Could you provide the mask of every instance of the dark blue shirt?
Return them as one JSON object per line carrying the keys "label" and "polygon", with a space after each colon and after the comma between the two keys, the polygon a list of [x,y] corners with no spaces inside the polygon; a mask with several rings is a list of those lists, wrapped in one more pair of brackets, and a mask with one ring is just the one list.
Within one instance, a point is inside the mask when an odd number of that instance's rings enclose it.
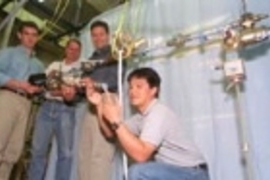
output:
{"label": "dark blue shirt", "polygon": [[[118,86],[118,70],[117,61],[114,62],[116,63],[110,63],[106,65],[102,66],[100,66],[95,69],[90,73],[83,75],[86,76],[87,76],[93,79],[94,81],[99,82],[106,83],[108,86],[110,91],[113,92],[117,92]],[[99,60],[110,61],[111,57],[111,47],[109,46],[107,46],[103,48],[95,51],[89,59],[90,60]]]}

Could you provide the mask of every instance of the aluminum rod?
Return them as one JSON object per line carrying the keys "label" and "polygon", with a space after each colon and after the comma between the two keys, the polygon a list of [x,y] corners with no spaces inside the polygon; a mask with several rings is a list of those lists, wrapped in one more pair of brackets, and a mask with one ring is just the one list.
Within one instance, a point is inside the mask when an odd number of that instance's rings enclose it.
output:
{"label": "aluminum rod", "polygon": [[246,119],[244,114],[243,99],[243,95],[241,91],[241,82],[238,82],[234,84],[235,101],[234,99],[234,101],[236,117],[238,133],[238,138],[240,145],[240,160],[243,170],[243,174],[244,180],[254,180],[254,175],[252,163],[251,151],[250,144],[248,136],[249,132],[248,131],[248,127]]}

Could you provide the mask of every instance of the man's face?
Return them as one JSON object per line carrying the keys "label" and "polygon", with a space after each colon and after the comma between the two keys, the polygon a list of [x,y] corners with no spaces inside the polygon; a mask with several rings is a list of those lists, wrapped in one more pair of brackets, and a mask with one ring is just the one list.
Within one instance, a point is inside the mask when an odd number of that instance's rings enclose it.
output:
{"label": "man's face", "polygon": [[72,41],[68,43],[65,49],[65,55],[66,59],[72,60],[75,61],[79,59],[81,51],[81,48],[79,44],[75,42],[72,42]]}
{"label": "man's face", "polygon": [[109,43],[109,35],[103,27],[98,26],[94,28],[93,28],[91,32],[91,36],[92,42],[94,46],[96,49],[100,49],[108,45]]}
{"label": "man's face", "polygon": [[155,87],[151,88],[146,80],[147,79],[134,77],[130,80],[129,85],[129,96],[131,104],[135,107],[138,108],[144,107],[148,105],[155,97],[156,91],[157,93],[157,88]]}
{"label": "man's face", "polygon": [[39,36],[37,29],[36,29],[32,27],[24,27],[21,32],[18,33],[18,37],[20,40],[22,45],[23,45],[27,48],[32,49],[34,48],[38,40],[38,36]]}

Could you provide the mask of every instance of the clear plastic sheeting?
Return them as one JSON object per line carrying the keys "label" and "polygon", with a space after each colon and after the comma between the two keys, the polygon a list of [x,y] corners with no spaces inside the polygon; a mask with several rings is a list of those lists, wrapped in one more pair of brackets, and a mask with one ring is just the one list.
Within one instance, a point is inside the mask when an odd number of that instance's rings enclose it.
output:
{"label": "clear plastic sheeting", "polygon": [[[183,53],[177,53],[170,56],[156,56],[171,50],[167,48],[162,48],[148,54],[148,58],[141,58],[140,63],[136,66],[150,66],[157,70],[162,77],[161,100],[174,109],[185,122],[200,149],[203,153],[209,165],[212,180],[244,180],[240,162],[239,145],[237,135],[237,129],[232,96],[225,92],[222,70],[215,70],[214,66],[221,60],[219,45],[210,48],[200,47],[196,50]],[[196,30],[211,28],[220,26],[237,19],[242,11],[241,1],[228,0],[134,0],[127,6],[123,5],[105,13],[93,20],[106,20],[111,27],[111,32],[117,29],[122,16],[125,16],[123,25],[123,29],[131,32],[134,37],[143,37],[150,41],[167,39],[183,31],[188,32],[192,32]],[[245,59],[245,63],[247,74],[247,79],[245,83],[243,110],[248,123],[249,139],[251,143],[252,161],[255,176],[255,180],[270,180],[270,173],[269,169],[270,165],[270,113],[269,109],[270,105],[270,82],[267,77],[270,77],[270,41],[265,41],[267,42],[251,47],[235,55]],[[270,13],[270,1],[260,0],[248,0],[248,10],[257,13]],[[83,45],[83,57],[89,57],[93,50],[90,40],[89,26],[81,32],[81,38]],[[116,170],[120,171],[114,176],[114,180],[120,180],[121,165],[116,157]],[[126,114],[129,114],[130,110],[128,104],[126,104]],[[270,25],[269,19],[262,23]],[[128,8],[127,12],[124,8]]]}

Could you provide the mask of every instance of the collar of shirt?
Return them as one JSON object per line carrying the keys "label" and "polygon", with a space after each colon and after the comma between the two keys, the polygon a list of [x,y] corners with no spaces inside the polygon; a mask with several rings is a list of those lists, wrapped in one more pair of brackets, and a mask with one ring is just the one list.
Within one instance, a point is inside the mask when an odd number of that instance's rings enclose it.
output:
{"label": "collar of shirt", "polygon": [[77,60],[71,63],[67,64],[64,58],[60,63],[59,61],[59,69],[62,73],[73,74],[75,76],[80,75],[78,74],[82,72],[80,70],[81,66],[81,62],[80,59]]}
{"label": "collar of shirt", "polygon": [[64,59],[61,61],[61,65],[64,66],[72,66],[76,65],[80,63],[80,59],[76,59],[78,60],[72,62],[68,64],[66,63],[66,59]]}
{"label": "collar of shirt", "polygon": [[153,108],[158,102],[158,98],[157,100],[156,98],[152,100],[146,109],[143,113],[140,114],[143,116],[147,116]]}
{"label": "collar of shirt", "polygon": [[108,45],[104,47],[99,49],[96,49],[92,55],[92,57],[100,56],[106,54],[110,53],[111,49],[111,47],[112,46]]}
{"label": "collar of shirt", "polygon": [[33,57],[37,54],[36,53],[35,51],[32,51],[30,55],[28,53],[27,48],[22,45],[19,45],[15,48],[19,49],[17,50],[24,54],[28,57],[32,58]]}

